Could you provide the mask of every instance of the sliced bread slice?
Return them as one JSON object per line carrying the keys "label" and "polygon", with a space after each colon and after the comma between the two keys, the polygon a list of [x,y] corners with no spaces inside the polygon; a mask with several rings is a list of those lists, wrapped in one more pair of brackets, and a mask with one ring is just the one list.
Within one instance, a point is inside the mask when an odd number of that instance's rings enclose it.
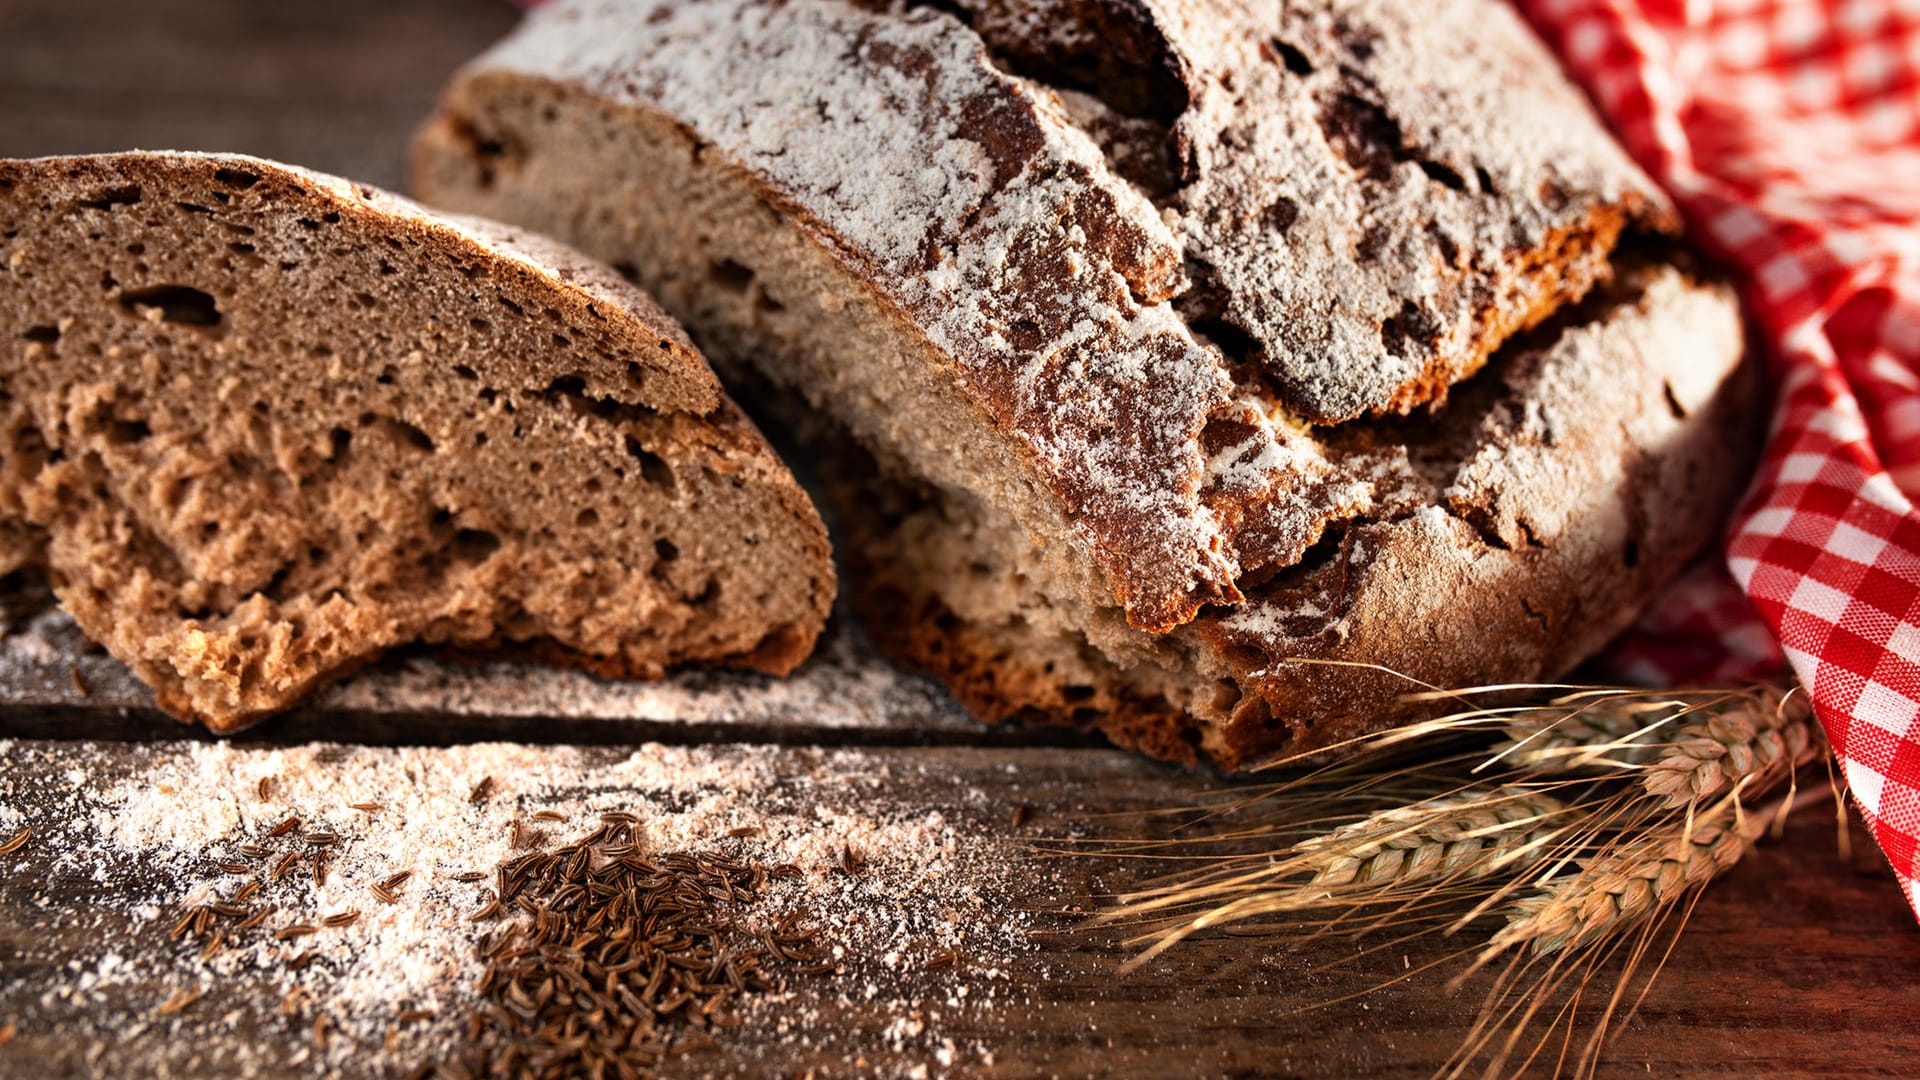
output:
{"label": "sliced bread slice", "polygon": [[364,186],[253,158],[171,153],[0,161],[0,574],[40,567],[79,626],[152,685],[163,709],[228,731],[282,707],[389,648],[416,642],[467,649],[510,647],[612,676],[652,678],[679,664],[734,665],[783,674],[805,657],[822,627],[835,585],[826,533],[812,505],[673,320],[617,274],[560,245],[489,223],[440,215]]}

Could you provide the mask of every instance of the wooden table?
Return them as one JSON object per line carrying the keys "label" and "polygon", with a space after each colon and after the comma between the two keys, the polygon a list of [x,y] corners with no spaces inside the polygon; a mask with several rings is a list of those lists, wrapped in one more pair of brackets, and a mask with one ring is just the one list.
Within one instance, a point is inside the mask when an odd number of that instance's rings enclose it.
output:
{"label": "wooden table", "polygon": [[[1097,858],[1042,859],[1017,845],[1054,836],[1094,840],[1166,835],[1176,819],[1155,812],[1215,797],[1227,782],[1152,764],[1069,736],[979,729],[929,685],[885,671],[842,626],[835,652],[806,675],[824,702],[845,686],[880,687],[854,705],[813,711],[754,705],[757,683],[693,675],[623,711],[513,707],[395,705],[378,687],[422,679],[500,686],[536,677],[506,666],[453,675],[420,658],[403,658],[288,720],[258,729],[237,746],[241,767],[306,739],[439,745],[450,762],[470,740],[509,737],[541,743],[528,760],[606,761],[649,739],[718,758],[753,751],[774,787],[835,763],[838,807],[905,822],[932,813],[959,837],[1018,855],[996,872],[994,902],[969,916],[983,929],[1016,910],[1022,937],[935,971],[853,957],[838,976],[799,982],[778,1010],[791,1029],[775,1038],[763,1014],[724,1049],[681,1059],[675,1071],[720,1074],[1153,1075],[1424,1076],[1447,1057],[1478,998],[1446,992],[1444,975],[1411,979],[1334,1010],[1301,1009],[1381,982],[1447,948],[1420,943],[1375,962],[1334,965],[1354,947],[1329,943],[1287,952],[1248,938],[1206,935],[1123,978],[1115,932],[1088,930],[1076,916],[1148,872],[1142,864]],[[12,0],[0,5],[0,156],[142,148],[244,150],[403,189],[405,139],[451,68],[508,29],[514,13],[484,0],[337,0],[325,4],[195,0]],[[1602,1076],[1908,1076],[1920,1071],[1920,934],[1862,832],[1850,861],[1837,854],[1831,817],[1812,811],[1709,891],[1639,1015],[1614,1038]],[[246,1039],[257,1051],[248,1070],[271,1075],[316,1075],[305,1026],[276,1021],[254,987],[225,987],[165,1023],[152,1015],[169,993],[164,942],[124,913],[139,867],[77,868],[45,842],[0,858],[0,1032],[16,1032],[0,1048],[0,1075],[195,1075],[239,1068],[221,1040]],[[49,616],[0,669],[0,805],[28,824],[85,793],[138,783],[143,770],[191,756],[194,734],[153,713],[143,690]],[[109,954],[161,965],[162,974],[75,994]],[[955,987],[982,986],[985,953],[998,948],[990,987],[955,1005]],[[656,716],[658,701],[698,700],[702,710]],[[711,707],[716,694],[737,692],[739,707]]]}

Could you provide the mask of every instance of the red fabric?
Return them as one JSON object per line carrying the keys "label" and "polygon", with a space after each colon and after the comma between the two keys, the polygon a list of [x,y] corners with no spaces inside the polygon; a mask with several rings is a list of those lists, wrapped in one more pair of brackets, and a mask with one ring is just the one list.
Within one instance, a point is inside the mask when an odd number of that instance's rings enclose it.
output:
{"label": "red fabric", "polygon": [[[1920,908],[1920,519],[1913,502],[1920,480],[1920,0],[1518,0],[1635,155],[1683,206],[1698,240],[1732,269],[1771,350],[1777,393],[1772,430],[1754,486],[1729,527],[1725,574],[1696,573],[1658,604],[1613,658],[1636,678],[1672,683],[1775,668],[1769,636],[1807,687],[1859,807],[1918,913]],[[1737,601],[1735,581],[1752,603]]]}

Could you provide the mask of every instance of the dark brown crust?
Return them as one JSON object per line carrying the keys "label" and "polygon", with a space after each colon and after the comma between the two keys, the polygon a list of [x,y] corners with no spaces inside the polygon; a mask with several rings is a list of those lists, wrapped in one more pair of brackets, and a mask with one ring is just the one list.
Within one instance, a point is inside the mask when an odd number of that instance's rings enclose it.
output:
{"label": "dark brown crust", "polygon": [[1611,274],[1609,259],[1626,228],[1652,215],[1643,198],[1633,192],[1618,205],[1598,206],[1582,224],[1551,229],[1545,242],[1537,248],[1517,255],[1505,274],[1505,296],[1478,313],[1472,343],[1461,355],[1435,354],[1420,375],[1401,386],[1380,411],[1404,415],[1423,405],[1444,401],[1450,388],[1477,373],[1507,340],[1543,322],[1568,305],[1579,301]]}
{"label": "dark brown crust", "polygon": [[[1277,758],[1298,759],[1412,717],[1448,707],[1403,700],[1419,690],[1560,679],[1631,624],[1636,614],[1714,536],[1743,486],[1758,445],[1762,383],[1751,358],[1733,371],[1663,447],[1628,446],[1625,479],[1615,491],[1591,490],[1549,545],[1534,545],[1509,522],[1493,522],[1490,509],[1458,502],[1441,512],[1349,524],[1315,561],[1263,584],[1253,604],[1309,604],[1301,635],[1235,632],[1221,608],[1205,613],[1191,628],[1201,644],[1229,666],[1243,692],[1236,700],[1211,703],[1221,715],[1205,725],[1158,697],[1143,698],[1118,677],[1086,691],[1024,659],[1019,642],[998,628],[953,618],[927,584],[899,569],[862,560],[865,530],[852,499],[835,492],[851,519],[850,590],[857,610],[867,613],[875,641],[892,659],[935,676],[984,720],[1098,729],[1118,745],[1189,765],[1200,755],[1229,770],[1254,769]],[[1621,357],[1616,377],[1638,382],[1642,402],[1661,397],[1660,358]],[[1574,431],[1552,452],[1576,459],[1609,442],[1610,430]],[[1496,386],[1476,383],[1461,410],[1483,409]],[[1519,377],[1506,370],[1486,378]]]}

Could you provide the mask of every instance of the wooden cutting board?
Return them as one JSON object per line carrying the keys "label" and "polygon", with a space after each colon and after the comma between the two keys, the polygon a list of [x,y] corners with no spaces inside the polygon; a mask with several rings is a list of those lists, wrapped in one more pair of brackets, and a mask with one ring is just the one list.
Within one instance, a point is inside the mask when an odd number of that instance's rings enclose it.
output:
{"label": "wooden cutting board", "polygon": [[[542,806],[575,822],[624,798],[685,827],[752,819],[764,829],[738,844],[790,856],[861,845],[864,868],[807,867],[850,949],[833,974],[795,980],[720,1048],[679,1058],[668,1071],[688,1075],[1143,1075],[1426,1076],[1448,1057],[1479,1001],[1473,984],[1451,993],[1439,969],[1330,1008],[1312,1007],[1390,981],[1455,947],[1433,940],[1357,958],[1351,943],[1282,948],[1264,939],[1206,934],[1125,977],[1119,931],[1089,929],[1080,916],[1162,866],[1059,852],[1169,834],[1185,818],[1167,811],[1219,799],[1228,781],[1157,765],[1073,736],[979,728],[931,685],[888,669],[843,625],[793,685],[715,674],[686,675],[660,687],[619,687],[504,664],[459,668],[402,656],[232,744],[216,744],[152,711],[147,693],[51,613],[16,619],[0,646],[0,843],[25,826],[35,837],[0,861],[0,1037],[0,1075],[350,1075],[433,1059],[459,1024],[442,1015],[388,1048],[364,1013],[409,1002],[380,1002],[381,930],[406,910],[369,902],[364,924],[325,941],[326,960],[298,978],[273,965],[222,976],[168,939],[161,911],[192,885],[189,849],[226,813],[250,828],[299,799],[361,831],[370,851],[394,824],[343,809],[345,792],[313,785],[251,801],[256,777],[351,776],[387,789],[356,796],[430,813],[491,767],[507,813]],[[481,0],[348,0],[309,4],[160,0],[8,0],[0,9],[0,156],[148,148],[250,151],[404,190],[404,141],[452,68],[511,27],[513,11]],[[1814,809],[1707,892],[1661,978],[1609,1048],[1601,1076],[1909,1076],[1920,1070],[1920,933],[1864,834],[1854,828],[1852,858],[1839,855],[1832,815]],[[424,851],[402,901],[459,903],[449,859]],[[438,992],[397,970],[392,985],[451,1009],[470,973],[455,966]],[[180,806],[134,829],[127,816],[159,792]],[[290,983],[340,995],[280,1012]],[[36,601],[15,585],[4,600],[30,612]],[[312,1021],[325,1012],[337,1031],[316,1041]],[[189,987],[202,996],[167,1013]]]}

